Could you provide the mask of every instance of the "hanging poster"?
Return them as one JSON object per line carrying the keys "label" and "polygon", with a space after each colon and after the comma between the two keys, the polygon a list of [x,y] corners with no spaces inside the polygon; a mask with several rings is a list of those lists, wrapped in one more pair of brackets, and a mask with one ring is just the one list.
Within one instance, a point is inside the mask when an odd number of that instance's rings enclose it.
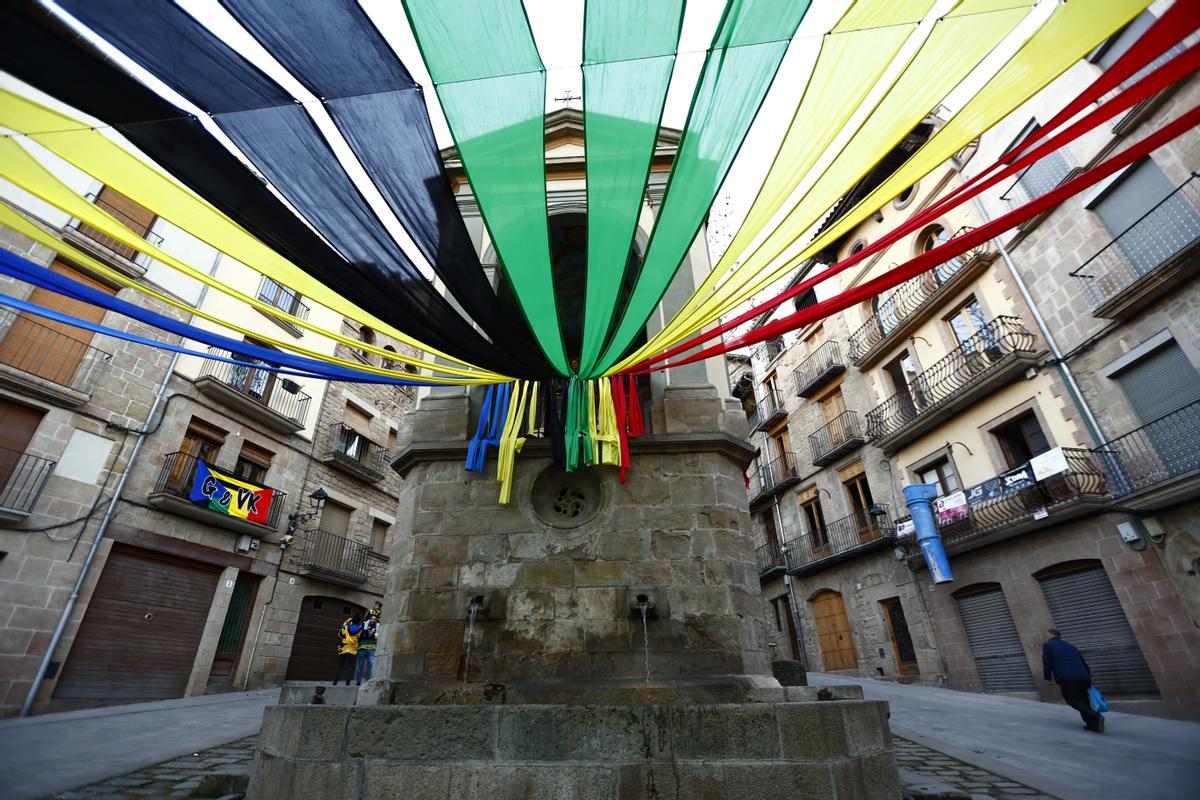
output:
{"label": "hanging poster", "polygon": [[260,524],[266,525],[275,489],[256,486],[213,470],[202,460],[198,460],[196,474],[188,499],[197,503],[206,503],[211,510]]}
{"label": "hanging poster", "polygon": [[966,494],[960,490],[947,495],[937,498],[935,502],[936,517],[939,525],[944,525],[968,515],[968,504]]}
{"label": "hanging poster", "polygon": [[1063,448],[1059,447],[1033,457],[1028,463],[1036,480],[1040,481],[1050,477],[1067,471],[1068,466]]}

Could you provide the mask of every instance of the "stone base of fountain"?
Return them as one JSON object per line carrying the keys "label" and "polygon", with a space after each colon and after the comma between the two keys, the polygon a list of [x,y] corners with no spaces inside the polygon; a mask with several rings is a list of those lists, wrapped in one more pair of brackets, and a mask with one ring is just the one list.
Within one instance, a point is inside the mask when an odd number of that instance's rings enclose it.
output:
{"label": "stone base of fountain", "polygon": [[901,797],[890,745],[886,703],[862,700],[858,686],[822,691],[831,699],[819,702],[815,687],[755,690],[761,701],[711,705],[688,703],[597,705],[488,703],[484,686],[445,696],[448,703],[350,707],[280,706],[268,709],[259,743],[258,765],[248,795],[252,799],[319,798],[323,800],[527,800],[650,800],[654,798],[768,798],[781,794],[849,800]]}

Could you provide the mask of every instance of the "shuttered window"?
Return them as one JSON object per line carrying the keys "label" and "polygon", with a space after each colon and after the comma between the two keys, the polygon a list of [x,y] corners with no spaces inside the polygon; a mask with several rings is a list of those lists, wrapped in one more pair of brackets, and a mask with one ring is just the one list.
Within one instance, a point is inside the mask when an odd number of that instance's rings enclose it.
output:
{"label": "shuttered window", "polygon": [[1071,572],[1043,577],[1039,581],[1056,628],[1060,631],[1062,638],[1079,648],[1091,671],[1093,683],[1105,694],[1158,694],[1158,688],[1103,566],[1093,566]]}
{"label": "shuttered window", "polygon": [[1200,234],[1200,216],[1183,195],[1174,193],[1175,187],[1153,160],[1148,158],[1128,170],[1090,206],[1107,230],[1116,240],[1116,246],[1138,276],[1146,274],[1188,245]]}
{"label": "shuttered window", "polygon": [[1200,373],[1177,343],[1170,341],[1115,376],[1140,422],[1147,424],[1192,403],[1200,401]]}
{"label": "shuttered window", "polygon": [[344,412],[344,421],[346,425],[364,436],[369,438],[370,432],[371,416],[363,411],[353,404],[347,403]]}
{"label": "shuttered window", "polygon": [[[1018,180],[1022,187],[1032,199],[1056,188],[1066,177],[1070,170],[1070,166],[1064,157],[1057,151],[1044,156],[1021,173]],[[1040,129],[1040,125],[1035,121],[1031,121],[1018,139],[1017,143],[1025,140],[1036,134]]]}
{"label": "shuttered window", "polygon": [[352,510],[348,507],[332,501],[327,501],[322,510],[320,528],[328,532],[343,537],[348,537],[350,518]]}
{"label": "shuttered window", "polygon": [[1002,590],[998,587],[956,598],[969,645],[977,668],[983,691],[992,692],[1034,692],[1036,688],[1027,657],[1023,648]]}

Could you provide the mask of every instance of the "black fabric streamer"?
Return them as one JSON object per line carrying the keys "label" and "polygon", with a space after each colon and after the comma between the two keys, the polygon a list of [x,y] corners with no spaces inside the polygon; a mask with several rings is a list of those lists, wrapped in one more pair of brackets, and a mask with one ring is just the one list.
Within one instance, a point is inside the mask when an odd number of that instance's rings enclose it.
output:
{"label": "black fabric streamer", "polygon": [[[111,67],[104,57],[35,5],[5,0],[4,46],[0,48],[0,65],[15,75],[86,112],[110,122],[158,163],[279,252],[362,308],[437,349],[487,369],[505,373],[527,368],[525,361],[492,346],[423,277],[377,221],[305,113],[285,92],[172,4],[118,0],[98,4],[65,2],[69,10],[202,108],[222,114],[218,123],[249,156],[275,156],[278,175],[264,162],[262,171],[333,244],[355,260],[348,262],[316,236],[263,186],[260,181],[198,124],[120,70]],[[145,53],[136,44],[144,38],[152,41]],[[306,245],[298,255],[294,241]]]}
{"label": "black fabric streamer", "polygon": [[[389,205],[451,293],[491,339],[517,352],[535,354],[541,352],[522,316],[504,314],[481,265],[453,195],[435,140],[422,90],[355,0],[292,0],[284,5],[275,0],[221,0],[226,9],[297,79],[322,100],[331,117]],[[539,365],[546,375],[554,372],[545,360]]]}

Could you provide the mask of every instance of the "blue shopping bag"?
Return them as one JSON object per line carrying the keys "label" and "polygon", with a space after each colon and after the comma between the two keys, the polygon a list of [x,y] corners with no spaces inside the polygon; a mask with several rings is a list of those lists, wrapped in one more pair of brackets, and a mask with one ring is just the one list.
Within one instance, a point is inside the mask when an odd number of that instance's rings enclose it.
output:
{"label": "blue shopping bag", "polygon": [[1088,690],[1090,704],[1093,710],[1099,713],[1104,713],[1109,711],[1110,707],[1109,703],[1104,699],[1099,689],[1092,685]]}

